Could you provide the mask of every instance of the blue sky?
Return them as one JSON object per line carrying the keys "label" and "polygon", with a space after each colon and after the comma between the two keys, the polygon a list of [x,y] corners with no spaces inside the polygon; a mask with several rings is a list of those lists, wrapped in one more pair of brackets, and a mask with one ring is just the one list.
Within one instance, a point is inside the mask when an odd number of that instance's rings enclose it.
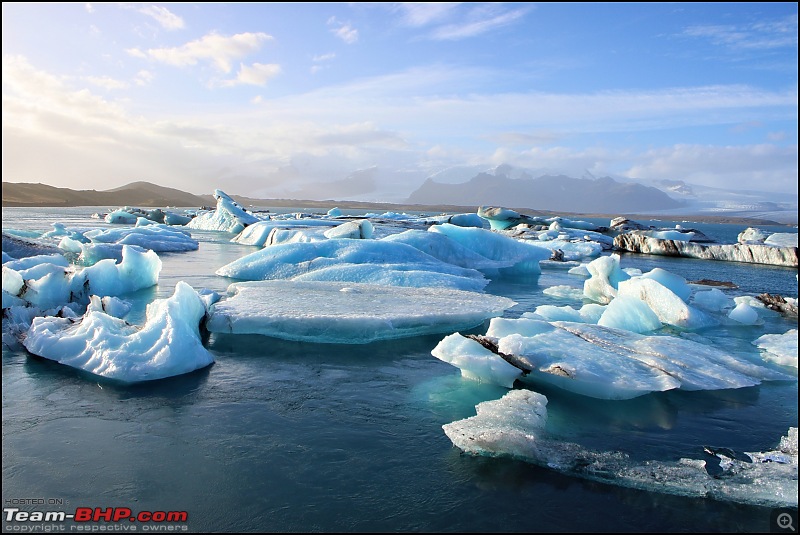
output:
{"label": "blue sky", "polygon": [[[797,3],[638,4],[634,3],[245,4],[233,3],[169,4],[7,3],[3,3],[3,180],[104,190],[140,179],[201,194],[220,188],[232,194],[401,201],[432,174],[449,181],[467,180],[472,170],[506,164],[533,170],[564,172],[573,176],[608,175],[646,180],[669,179],[728,189],[750,189],[797,194]],[[441,173],[460,166],[468,168],[461,173]]]}

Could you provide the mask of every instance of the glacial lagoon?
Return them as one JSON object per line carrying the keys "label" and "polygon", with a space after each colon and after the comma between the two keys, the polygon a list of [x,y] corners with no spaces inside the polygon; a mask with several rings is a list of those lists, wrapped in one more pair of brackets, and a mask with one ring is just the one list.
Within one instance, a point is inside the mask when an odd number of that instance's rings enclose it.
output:
{"label": "glacial lagoon", "polygon": [[[58,499],[66,512],[77,507],[127,507],[133,510],[187,511],[189,531],[769,531],[775,507],[740,500],[665,492],[662,484],[626,485],[621,472],[591,478],[516,455],[471,455],[454,446],[442,427],[476,416],[476,405],[501,399],[511,391],[506,387],[464,378],[458,370],[430,353],[449,332],[354,344],[293,341],[255,334],[203,333],[203,344],[216,363],[192,373],[133,385],[119,384],[3,345],[3,500]],[[782,334],[797,327],[797,321],[764,310],[752,325],[729,321],[689,331],[667,326],[659,332],[725,351],[793,377],[742,388],[705,391],[666,390],[623,400],[595,399],[546,384],[515,385],[545,396],[547,442],[586,457],[609,453],[624,461],[607,467],[675,466],[683,460],[712,461],[703,447],[738,452],[774,451],[790,428],[797,427],[797,370],[762,359],[755,340],[766,334]],[[133,306],[124,320],[135,325],[143,322],[147,303],[172,296],[179,281],[224,295],[233,280],[215,272],[259,248],[230,242],[233,233],[190,229],[197,250],[158,253],[162,263],[157,285],[121,296]],[[707,279],[732,282],[738,287],[720,289],[730,299],[767,293],[797,297],[797,270],[792,268],[622,253],[619,267],[646,273],[658,267],[691,281]],[[544,262],[540,274],[490,277],[483,291],[515,302],[502,316],[518,319],[544,305],[581,307],[585,302],[574,293],[544,291],[559,286],[582,290],[585,279],[554,263]],[[41,235],[59,221],[67,227],[113,227],[90,217],[94,208],[3,209],[3,228]],[[722,243],[733,243],[745,226],[662,221],[648,224],[693,226]],[[374,225],[378,238],[415,225],[384,220]],[[489,320],[462,333],[486,334]]]}

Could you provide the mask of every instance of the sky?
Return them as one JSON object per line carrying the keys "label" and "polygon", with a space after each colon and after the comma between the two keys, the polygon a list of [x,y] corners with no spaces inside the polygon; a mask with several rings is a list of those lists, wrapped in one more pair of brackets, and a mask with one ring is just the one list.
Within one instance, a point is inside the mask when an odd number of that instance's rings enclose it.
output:
{"label": "sky", "polygon": [[716,188],[780,192],[797,198],[798,68],[798,3],[24,3],[2,3],[3,102],[2,171],[6,182],[39,182],[60,187],[105,190],[142,180],[195,193],[209,193],[218,188],[232,194],[269,198],[309,198],[402,201],[428,177],[444,182],[464,182],[479,170],[506,164],[538,173],[555,172],[577,177],[608,176],[642,181],[677,180]]}

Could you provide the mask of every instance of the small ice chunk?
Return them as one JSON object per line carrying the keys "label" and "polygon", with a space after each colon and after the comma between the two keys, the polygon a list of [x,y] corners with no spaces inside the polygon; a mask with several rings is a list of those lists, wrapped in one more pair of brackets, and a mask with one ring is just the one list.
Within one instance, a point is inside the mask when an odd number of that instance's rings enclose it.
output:
{"label": "small ice chunk", "polygon": [[345,238],[348,239],[370,239],[373,235],[373,227],[368,219],[363,219],[358,221],[350,221],[324,231],[324,236],[329,239]]}
{"label": "small ice chunk", "polygon": [[763,335],[751,343],[763,350],[762,357],[766,360],[785,366],[790,366],[798,369],[798,329],[792,329],[783,334],[767,334]]}
{"label": "small ice chunk", "polygon": [[620,282],[627,280],[631,277],[620,269],[620,257],[616,253],[612,255],[598,258],[589,263],[586,267],[591,277],[584,282],[584,295],[585,297],[601,304],[608,304],[617,294],[617,289]]}
{"label": "small ice chunk", "polygon": [[544,289],[543,294],[555,297],[582,301],[584,296],[583,290],[565,285],[556,285]]}
{"label": "small ice chunk", "polygon": [[433,356],[460,369],[463,377],[477,381],[512,388],[514,381],[523,374],[520,369],[505,361],[502,357],[486,348],[475,340],[465,337],[458,333],[454,333],[444,338],[431,352]]}
{"label": "small ice chunk", "polygon": [[713,289],[697,291],[692,298],[692,304],[697,307],[714,312],[719,312],[734,305],[734,301],[717,288],[711,288]]}
{"label": "small ice chunk", "polygon": [[757,311],[747,303],[739,303],[728,315],[728,317],[739,323],[746,325],[756,325],[759,321],[759,316]]}

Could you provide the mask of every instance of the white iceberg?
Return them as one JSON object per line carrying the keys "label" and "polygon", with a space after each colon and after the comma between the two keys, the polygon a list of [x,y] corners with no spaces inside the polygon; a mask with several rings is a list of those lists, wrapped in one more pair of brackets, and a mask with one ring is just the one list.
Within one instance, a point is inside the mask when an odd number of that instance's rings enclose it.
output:
{"label": "white iceberg", "polygon": [[696,291],[692,298],[691,304],[697,307],[713,312],[719,312],[734,305],[734,301],[717,288],[710,288],[712,289]]}
{"label": "white iceberg", "polygon": [[[710,346],[671,336],[646,336],[628,331],[584,323],[540,321],[528,318],[512,319],[496,318],[491,321],[486,337],[507,360],[528,373],[520,379],[525,382],[546,383],[576,393],[601,399],[629,399],[652,392],[679,388],[687,390],[713,390],[754,386],[765,380],[796,380],[791,377]],[[445,347],[436,358],[456,363],[458,355],[448,355]]]}
{"label": "white iceberg", "polygon": [[682,496],[714,499],[766,507],[796,507],[798,498],[797,475],[797,427],[790,428],[776,450],[764,452],[744,452],[736,459],[717,452],[713,457],[720,467],[721,475],[711,476],[704,459],[683,458],[676,461],[638,461],[620,451],[595,451],[578,444],[561,440],[547,431],[547,397],[529,390],[512,390],[500,399],[481,403],[476,406],[476,416],[442,425],[444,432],[456,447],[469,454],[493,457],[509,457],[552,469],[565,474],[613,485]]}
{"label": "white iceberg", "polygon": [[763,335],[751,343],[763,350],[762,357],[766,360],[785,366],[790,366],[798,369],[798,329],[792,329],[783,334],[767,334]]}
{"label": "white iceberg", "polygon": [[147,321],[141,328],[131,325],[100,310],[93,305],[79,321],[67,318],[47,317],[34,318],[23,344],[33,354],[103,377],[129,383],[160,379],[191,372],[214,363],[212,355],[203,347],[199,333],[199,324],[206,312],[203,302],[191,286],[181,281],[177,284],[172,297],[156,301],[147,306]]}
{"label": "white iceberg", "polygon": [[247,226],[257,222],[258,218],[247,212],[229,196],[220,190],[215,190],[214,196],[217,200],[217,205],[215,210],[199,215],[186,224],[187,228],[202,230],[220,231],[234,233],[239,233]]}
{"label": "white iceberg", "polygon": [[601,304],[607,304],[616,296],[620,282],[630,279],[630,276],[620,268],[620,257],[616,254],[597,258],[585,266],[591,277],[584,282],[584,296],[589,299]]}
{"label": "white iceberg", "polygon": [[728,317],[737,322],[746,325],[754,325],[759,323],[759,316],[757,311],[747,303],[739,303],[734,309],[729,312]]}
{"label": "white iceberg", "polygon": [[373,235],[373,227],[368,219],[363,219],[358,221],[350,221],[324,231],[323,235],[329,239],[370,239]]}
{"label": "white iceberg", "polygon": [[433,356],[460,369],[463,377],[477,381],[512,388],[514,381],[522,375],[522,371],[482,345],[475,340],[456,333],[444,338],[431,352]]}
{"label": "white iceberg", "polygon": [[[305,219],[275,219],[267,221],[259,221],[247,226],[232,239],[231,242],[247,245],[252,245],[261,247],[289,241],[284,237],[277,239],[280,231],[304,229],[322,228],[323,231],[328,228],[337,226],[340,222],[329,220],[303,218]],[[295,241],[313,241],[310,239],[304,239],[296,238]],[[322,235],[318,240],[325,239]]]}
{"label": "white iceberg", "polygon": [[637,299],[645,303],[655,313],[662,323],[685,329],[698,329],[716,325],[718,321],[706,313],[687,304],[684,300],[658,281],[654,279],[642,276],[619,282],[618,297],[626,296]]}
{"label": "white iceberg", "polygon": [[489,318],[500,315],[516,303],[509,299],[480,293],[438,288],[415,288],[329,282],[260,281],[231,284],[228,290],[229,298],[216,303],[211,309],[207,327],[210,332],[245,334],[260,334],[290,340],[324,343],[357,344],[472,328]]}

